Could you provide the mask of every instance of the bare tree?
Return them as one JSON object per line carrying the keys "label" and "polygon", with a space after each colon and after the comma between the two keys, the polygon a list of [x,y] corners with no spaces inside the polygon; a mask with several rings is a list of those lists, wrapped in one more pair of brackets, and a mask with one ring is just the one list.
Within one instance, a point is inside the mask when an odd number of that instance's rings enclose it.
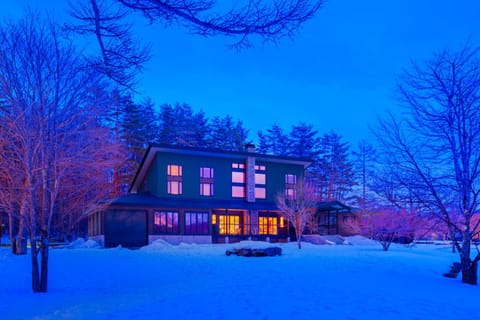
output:
{"label": "bare tree", "polygon": [[379,243],[380,243],[384,251],[387,251],[392,243],[397,241],[402,243],[402,240],[409,241],[413,240],[415,229],[414,223],[415,219],[415,214],[406,210],[391,207],[389,208],[384,208],[380,210],[373,211],[363,215],[362,228],[362,233],[366,236],[373,239]]}
{"label": "bare tree", "polygon": [[71,191],[85,188],[90,192],[82,194],[83,208],[76,208],[84,213],[102,194],[99,190],[105,189],[105,185],[101,185],[102,173],[114,165],[117,148],[109,139],[109,131],[100,129],[102,120],[102,108],[89,102],[87,97],[95,93],[91,90],[100,80],[98,74],[87,69],[70,43],[65,41],[58,32],[58,28],[52,22],[42,23],[37,15],[29,14],[17,23],[7,23],[0,26],[0,96],[4,102],[0,111],[0,130],[2,140],[0,154],[1,180],[8,181],[9,187],[1,191],[0,209],[8,210],[18,223],[22,231],[19,235],[21,243],[24,229],[30,239],[32,270],[32,288],[34,292],[46,292],[48,280],[49,239],[52,222],[65,208],[72,209],[71,202],[69,206],[65,204]]}
{"label": "bare tree", "polygon": [[141,13],[151,23],[158,23],[167,26],[174,24],[181,26],[190,32],[204,37],[222,35],[235,37],[235,43],[231,46],[238,49],[252,46],[251,37],[256,35],[266,41],[276,41],[283,37],[293,37],[295,33],[305,21],[310,20],[323,4],[323,0],[278,0],[269,2],[262,0],[246,0],[241,4],[225,9],[225,5],[220,5],[214,0],[168,0],[164,1],[154,0],[85,0],[72,7],[71,14],[81,24],[69,28],[83,34],[92,33],[96,36],[102,57],[102,64],[96,64],[111,78],[124,85],[130,86],[135,77],[135,73],[148,58],[148,50],[135,44],[130,32],[131,25],[127,22],[129,12]]}
{"label": "bare tree", "polygon": [[401,117],[390,115],[379,123],[376,133],[383,147],[383,158],[386,166],[396,168],[389,173],[399,188],[405,188],[423,210],[431,213],[447,225],[452,239],[459,253],[462,267],[462,282],[472,284],[477,284],[477,267],[480,256],[479,250],[471,256],[471,237],[478,231],[479,223],[472,223],[472,218],[479,208],[480,183],[479,177],[480,161],[480,64],[478,57],[478,50],[467,47],[458,52],[445,51],[436,55],[430,60],[421,65],[415,64],[401,75],[398,87],[400,100],[405,108]]}
{"label": "bare tree", "polygon": [[306,226],[311,220],[316,211],[317,202],[314,195],[314,188],[312,184],[301,181],[298,181],[294,194],[279,193],[276,198],[276,205],[280,210],[282,215],[287,221],[291,223],[295,230],[297,240],[298,248],[301,249],[301,239]]}

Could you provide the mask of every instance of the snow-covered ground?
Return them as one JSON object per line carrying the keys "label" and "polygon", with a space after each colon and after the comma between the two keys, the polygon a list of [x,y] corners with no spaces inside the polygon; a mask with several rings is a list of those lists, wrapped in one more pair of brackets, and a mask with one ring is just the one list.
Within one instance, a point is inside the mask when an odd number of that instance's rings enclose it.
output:
{"label": "snow-covered ground", "polygon": [[319,246],[303,243],[303,248],[298,250],[295,243],[281,244],[283,255],[279,257],[250,258],[224,255],[226,249],[242,246],[268,246],[272,244],[247,242],[227,245],[196,245],[184,244],[173,246],[160,241],[139,250],[95,248],[95,243],[78,241],[69,248],[51,250],[49,292],[45,294],[32,294],[30,287],[30,256],[12,256],[8,248],[0,248],[0,319],[210,319],[473,319],[480,319],[480,287],[461,284],[460,279],[448,279],[441,276],[457,258],[448,247],[436,245],[418,245],[412,248],[394,244],[389,252],[383,252],[378,244],[358,238],[349,238],[351,245]]}

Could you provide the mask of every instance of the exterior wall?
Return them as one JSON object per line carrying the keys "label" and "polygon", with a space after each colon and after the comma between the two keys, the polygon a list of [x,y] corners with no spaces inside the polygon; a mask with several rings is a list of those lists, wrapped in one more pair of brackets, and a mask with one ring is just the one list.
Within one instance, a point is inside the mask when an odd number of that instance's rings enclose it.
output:
{"label": "exterior wall", "polygon": [[[143,181],[141,189],[142,192],[156,192],[159,188],[159,184],[160,182],[158,178],[161,174],[160,169],[158,165],[158,163],[155,159],[152,163],[152,164],[148,170],[145,181]],[[165,170],[166,172],[166,167]]]}
{"label": "exterior wall", "polygon": [[[231,199],[231,166],[232,162],[242,162],[238,159],[216,158],[212,157],[187,155],[168,153],[159,153],[151,166],[155,166],[155,170],[150,170],[146,178],[149,189],[154,195],[161,197],[186,198],[193,199],[203,199],[207,198],[214,199]],[[167,166],[170,164],[182,165],[182,188],[183,190],[181,195],[171,195],[167,193]],[[200,167],[207,167],[214,168],[214,195],[209,197],[201,196],[199,191],[200,181]]]}
{"label": "exterior wall", "polygon": [[266,200],[258,199],[256,201],[264,201],[275,202],[278,193],[284,192],[285,184],[285,174],[293,174],[297,176],[297,183],[303,180],[304,170],[303,166],[282,164],[280,163],[263,163],[266,167],[266,189]]}
{"label": "exterior wall", "polygon": [[189,243],[204,244],[211,244],[212,242],[212,236],[210,235],[149,235],[148,240],[149,244],[159,239],[163,240],[171,244]]}
{"label": "exterior wall", "polygon": [[[196,199],[219,199],[228,200],[232,199],[232,163],[242,163],[246,165],[246,175],[248,178],[248,162],[247,157],[241,158],[227,158],[167,153],[158,153],[150,168],[143,184],[142,191],[148,191],[159,197],[166,197]],[[298,182],[303,179],[304,168],[303,165],[296,165],[270,162],[266,161],[255,161],[255,157],[248,157],[255,164],[266,165],[266,199],[249,199],[249,202],[275,202],[276,197],[279,192],[283,192],[285,185],[285,174],[295,174]],[[181,195],[172,195],[167,193],[167,167],[169,164],[182,165],[182,188],[183,190]],[[200,181],[200,176],[199,172],[201,167],[207,167],[214,168],[214,196],[201,196],[199,191]],[[249,181],[255,180],[255,172],[251,171],[251,177],[246,179],[246,188]],[[254,186],[252,191],[254,195]]]}
{"label": "exterior wall", "polygon": [[[317,213],[318,220],[317,230],[310,230],[314,233],[318,233],[322,235],[333,235],[337,234],[343,236],[348,236],[355,235],[359,234],[359,226],[360,220],[358,216],[354,213],[339,213],[331,212],[329,217],[336,217],[336,222],[334,225],[333,223],[329,225],[325,223],[325,220],[328,216],[327,212]],[[345,217],[347,221],[343,221]]]}

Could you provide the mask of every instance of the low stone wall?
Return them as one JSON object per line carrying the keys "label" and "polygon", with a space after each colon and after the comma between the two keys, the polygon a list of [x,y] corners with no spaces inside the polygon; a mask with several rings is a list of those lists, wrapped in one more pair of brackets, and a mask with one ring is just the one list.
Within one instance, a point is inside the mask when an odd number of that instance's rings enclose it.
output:
{"label": "low stone wall", "polygon": [[212,242],[212,236],[210,235],[149,235],[148,240],[149,244],[159,239],[161,239],[169,243],[174,244],[186,243],[207,244],[211,244]]}

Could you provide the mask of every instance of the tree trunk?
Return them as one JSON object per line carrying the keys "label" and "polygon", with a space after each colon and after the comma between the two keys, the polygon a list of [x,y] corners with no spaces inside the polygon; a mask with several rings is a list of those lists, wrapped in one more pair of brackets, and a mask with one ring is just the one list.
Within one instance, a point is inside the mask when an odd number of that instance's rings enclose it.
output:
{"label": "tree trunk", "polygon": [[296,237],[297,235],[297,240],[298,248],[301,249],[301,240],[302,234],[299,232],[297,232]]}
{"label": "tree trunk", "polygon": [[40,285],[40,292],[47,292],[48,282],[48,268],[49,250],[48,235],[46,231],[42,231],[41,242],[41,252],[40,250],[41,258],[41,264]]}
{"label": "tree trunk", "polygon": [[31,234],[30,239],[31,249],[32,277],[32,289],[34,293],[42,292],[40,290],[40,276],[38,260],[38,255],[37,242],[35,238],[35,235]]}
{"label": "tree trunk", "polygon": [[11,210],[8,214],[8,220],[9,236],[10,242],[12,246],[12,250],[13,250],[14,236],[14,225],[13,227],[14,221],[13,216]]}
{"label": "tree trunk", "polygon": [[16,246],[14,253],[18,255],[23,255],[27,254],[27,240],[25,236],[25,228],[24,224],[23,219],[21,219],[19,225],[17,236],[16,240],[14,245]]}
{"label": "tree trunk", "polygon": [[476,261],[474,262],[469,263],[469,265],[464,265],[464,263],[462,263],[462,282],[468,284],[477,285],[478,281],[478,262]]}

